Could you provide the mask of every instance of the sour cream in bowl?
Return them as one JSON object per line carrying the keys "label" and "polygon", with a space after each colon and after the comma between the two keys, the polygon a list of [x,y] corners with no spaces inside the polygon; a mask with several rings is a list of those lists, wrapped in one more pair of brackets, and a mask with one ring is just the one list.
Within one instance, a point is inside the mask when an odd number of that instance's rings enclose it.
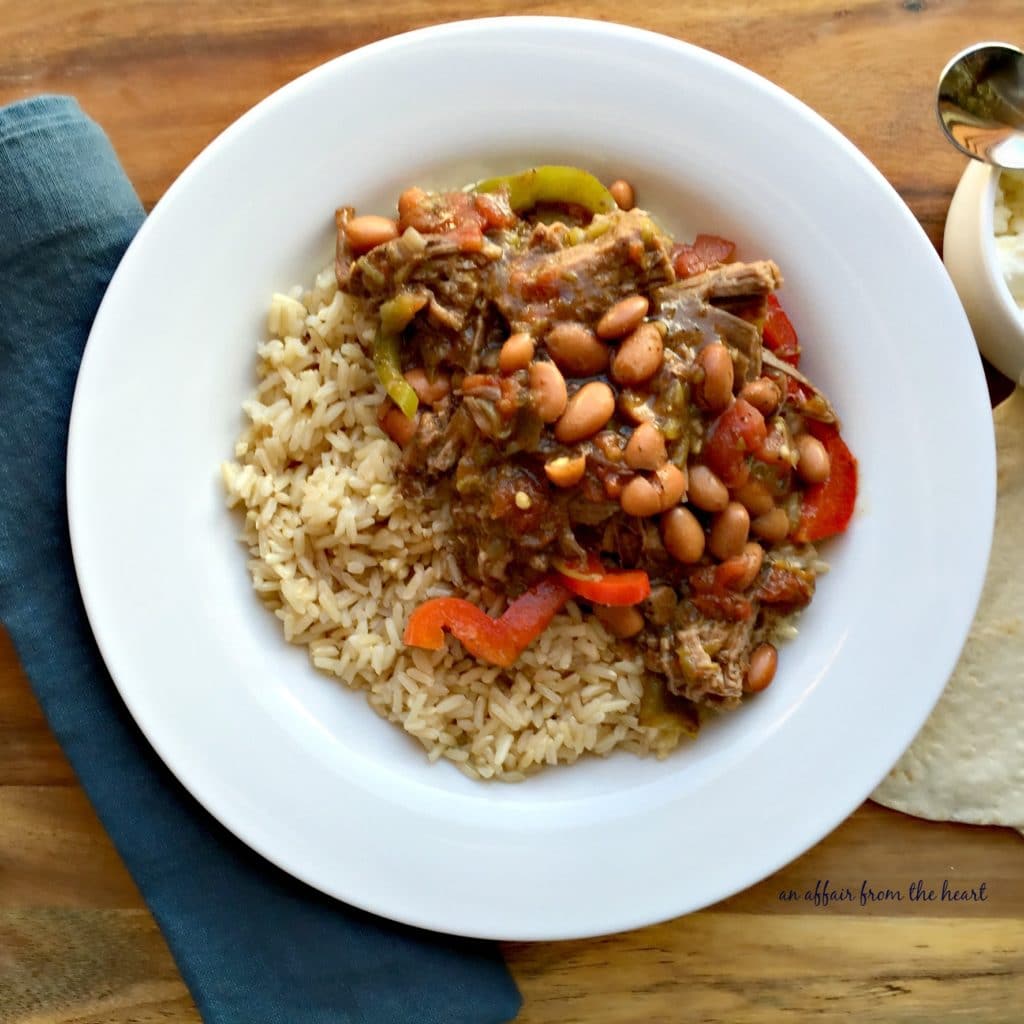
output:
{"label": "sour cream in bowl", "polygon": [[988,165],[972,162],[964,172],[950,206],[944,236],[944,261],[968,315],[981,354],[1002,373],[1018,383],[1024,381],[1024,175],[999,170]]}
{"label": "sour cream in bowl", "polygon": [[1003,277],[1018,308],[1024,311],[1024,176],[1021,172],[1007,171],[999,176],[996,187],[993,221],[997,253]]}

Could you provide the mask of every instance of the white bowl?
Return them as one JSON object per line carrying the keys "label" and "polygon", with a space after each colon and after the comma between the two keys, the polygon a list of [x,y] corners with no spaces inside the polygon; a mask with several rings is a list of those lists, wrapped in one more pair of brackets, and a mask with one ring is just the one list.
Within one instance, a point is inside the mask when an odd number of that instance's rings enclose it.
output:
{"label": "white bowl", "polygon": [[993,227],[993,211],[1000,170],[983,163],[971,161],[962,176],[950,205],[944,233],[944,261],[967,313],[978,347],[987,360],[1017,384],[1024,383],[1024,312],[1018,307],[1004,279],[997,252]]}
{"label": "white bowl", "polygon": [[[156,750],[192,793],[231,830],[286,871],[349,903],[413,924],[476,936],[555,939],[630,928],[703,907],[767,876],[821,838],[872,791],[924,722],[956,661],[983,582],[994,509],[994,447],[986,387],[964,313],[939,259],[907,207],[865,158],[820,117],[770,83],[720,57],[662,36],[595,21],[526,18],[473,21],[427,29],[370,46],[316,69],[261,103],[220,136],[169,189],[132,244],[104,300],[86,351],[75,396],[69,452],[69,509],[76,565],[94,633],[125,702]],[[517,786],[473,783],[450,764],[428,764],[420,748],[332,678],[317,674],[252,594],[236,518],[226,511],[217,467],[233,451],[271,292],[308,279],[332,257],[333,208],[342,203],[384,212],[405,184],[454,185],[537,162],[579,163],[607,179],[626,176],[668,229],[683,235],[708,230],[735,238],[742,258],[775,257],[787,275],[783,299],[802,336],[806,371],[833,397],[860,465],[861,502],[850,531],[826,550],[831,565],[772,686],[663,762],[619,754],[547,771]]]}

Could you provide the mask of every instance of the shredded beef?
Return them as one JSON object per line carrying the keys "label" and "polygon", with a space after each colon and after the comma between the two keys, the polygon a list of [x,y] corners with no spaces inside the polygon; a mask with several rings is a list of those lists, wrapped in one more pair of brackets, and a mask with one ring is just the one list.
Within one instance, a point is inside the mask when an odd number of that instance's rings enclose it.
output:
{"label": "shredded beef", "polygon": [[[548,243],[535,245],[496,268],[495,303],[513,330],[541,330],[557,320],[571,320],[594,324],[617,299],[639,292],[646,292],[675,280],[665,236],[654,230],[645,212],[636,210],[611,216],[609,228],[595,240],[553,249]],[[547,242],[552,236],[549,231],[540,236]]]}

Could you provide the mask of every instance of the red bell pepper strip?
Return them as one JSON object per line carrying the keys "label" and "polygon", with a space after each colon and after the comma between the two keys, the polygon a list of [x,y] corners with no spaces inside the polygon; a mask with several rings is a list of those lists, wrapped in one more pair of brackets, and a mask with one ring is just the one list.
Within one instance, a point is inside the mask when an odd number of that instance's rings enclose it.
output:
{"label": "red bell pepper strip", "polygon": [[543,633],[555,615],[571,597],[570,592],[556,578],[548,578],[533,587],[510,604],[497,620],[463,598],[436,598],[426,601],[413,612],[407,623],[403,639],[407,645],[432,650],[442,649],[444,642],[444,630],[448,629],[472,655],[503,668],[511,666],[527,646]]}
{"label": "red bell pepper strip", "polygon": [[774,293],[767,296],[767,314],[763,329],[763,344],[778,358],[796,367],[799,365],[801,351],[796,331]]}
{"label": "red bell pepper strip", "polygon": [[549,577],[523,594],[509,605],[498,621],[517,649],[517,656],[548,627],[555,614],[563,608],[570,598],[570,594],[559,578]]}
{"label": "red bell pepper strip", "polygon": [[559,581],[573,593],[595,604],[610,606],[632,606],[644,600],[650,595],[650,582],[647,573],[641,570],[611,571],[604,568],[595,554],[591,555],[584,567],[565,566],[565,571],[559,571]]}
{"label": "red bell pepper strip", "polygon": [[846,530],[854,510],[858,488],[857,462],[834,425],[808,420],[806,430],[824,444],[830,460],[830,476],[822,483],[808,486],[803,495],[800,519],[792,536],[799,542],[814,542],[840,534]]}
{"label": "red bell pepper strip", "polygon": [[704,463],[730,488],[741,486],[749,475],[748,455],[759,451],[768,434],[763,415],[743,399],[736,399],[712,424],[703,454]]}

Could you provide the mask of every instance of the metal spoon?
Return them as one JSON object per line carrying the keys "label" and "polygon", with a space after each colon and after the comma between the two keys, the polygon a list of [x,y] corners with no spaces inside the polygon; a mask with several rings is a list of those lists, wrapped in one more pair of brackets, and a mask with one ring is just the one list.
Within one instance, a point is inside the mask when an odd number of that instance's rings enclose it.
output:
{"label": "metal spoon", "polygon": [[937,94],[937,111],[940,123],[950,141],[969,157],[1008,169],[1024,169],[1024,51],[1004,43],[986,42],[969,47],[953,57],[941,74]]}

